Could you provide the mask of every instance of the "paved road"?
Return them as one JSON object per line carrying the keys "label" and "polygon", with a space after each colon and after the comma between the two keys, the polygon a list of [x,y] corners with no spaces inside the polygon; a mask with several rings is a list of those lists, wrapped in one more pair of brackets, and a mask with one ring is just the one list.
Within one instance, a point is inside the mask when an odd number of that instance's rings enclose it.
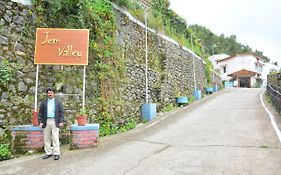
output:
{"label": "paved road", "polygon": [[228,89],[221,92],[217,93],[174,113],[160,116],[154,121],[145,124],[127,133],[102,139],[101,144],[98,148],[74,151],[63,151],[63,155],[59,161],[55,161],[51,159],[46,160],[42,160],[42,156],[35,156],[8,161],[0,163],[0,174],[26,174],[30,175],[35,174],[45,175],[49,174],[92,175],[170,175],[174,174],[179,175],[189,174],[194,175],[220,175],[224,174],[229,175],[281,175],[281,145],[272,127],[268,116],[263,108],[259,99],[259,94],[263,91],[260,89]]}

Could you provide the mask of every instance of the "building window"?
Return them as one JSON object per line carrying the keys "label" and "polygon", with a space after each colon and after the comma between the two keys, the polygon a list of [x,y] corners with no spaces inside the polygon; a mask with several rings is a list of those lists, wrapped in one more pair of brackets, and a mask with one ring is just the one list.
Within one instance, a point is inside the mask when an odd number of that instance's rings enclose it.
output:
{"label": "building window", "polygon": [[226,66],[224,66],[223,69],[223,73],[226,73]]}

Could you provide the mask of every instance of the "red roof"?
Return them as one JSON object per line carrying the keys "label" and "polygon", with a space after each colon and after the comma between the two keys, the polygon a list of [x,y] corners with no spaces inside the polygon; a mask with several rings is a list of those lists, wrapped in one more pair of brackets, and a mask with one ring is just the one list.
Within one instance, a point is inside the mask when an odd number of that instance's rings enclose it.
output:
{"label": "red roof", "polygon": [[243,54],[239,54],[233,55],[231,56],[218,61],[216,62],[220,62],[228,60],[236,57],[239,56],[251,55],[257,58],[257,60],[264,60],[262,58],[253,53],[241,53]]}
{"label": "red roof", "polygon": [[256,75],[256,74],[260,76],[261,74],[257,72],[249,70],[244,69],[237,71],[227,75],[232,77],[235,76],[241,77],[239,76],[252,76]]}

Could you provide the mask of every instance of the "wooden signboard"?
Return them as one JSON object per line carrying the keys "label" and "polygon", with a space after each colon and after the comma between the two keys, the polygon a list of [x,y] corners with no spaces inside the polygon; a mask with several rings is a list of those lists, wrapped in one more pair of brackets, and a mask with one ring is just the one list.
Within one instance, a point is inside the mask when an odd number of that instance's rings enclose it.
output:
{"label": "wooden signboard", "polygon": [[35,55],[34,64],[39,64],[62,65],[88,65],[88,56],[89,34],[89,29],[66,29],[44,28],[37,28],[36,34],[35,51]]}

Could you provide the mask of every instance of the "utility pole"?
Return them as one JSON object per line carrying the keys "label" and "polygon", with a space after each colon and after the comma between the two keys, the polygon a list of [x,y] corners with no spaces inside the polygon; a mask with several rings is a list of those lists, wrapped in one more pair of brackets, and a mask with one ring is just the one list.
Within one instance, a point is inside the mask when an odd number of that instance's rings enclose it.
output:
{"label": "utility pole", "polygon": [[148,2],[145,0],[141,0],[143,6],[145,11],[145,17],[144,15],[145,19],[145,89],[146,99],[146,103],[148,103],[148,38],[147,23],[147,16],[148,6]]}
{"label": "utility pole", "polygon": [[157,109],[156,103],[148,103],[148,33],[147,18],[148,8],[149,10],[148,0],[141,0],[143,6],[145,11],[145,83],[146,103],[141,105],[141,113],[143,120],[144,120],[148,121],[152,119],[157,115],[157,112],[156,107]]}
{"label": "utility pole", "polygon": [[193,68],[193,72],[194,86],[194,88],[195,92],[197,90],[196,83],[195,67],[195,65],[194,54],[193,56],[194,52],[193,49],[193,36],[192,38],[193,34],[192,32],[191,34],[191,45],[193,53],[192,56]]}

